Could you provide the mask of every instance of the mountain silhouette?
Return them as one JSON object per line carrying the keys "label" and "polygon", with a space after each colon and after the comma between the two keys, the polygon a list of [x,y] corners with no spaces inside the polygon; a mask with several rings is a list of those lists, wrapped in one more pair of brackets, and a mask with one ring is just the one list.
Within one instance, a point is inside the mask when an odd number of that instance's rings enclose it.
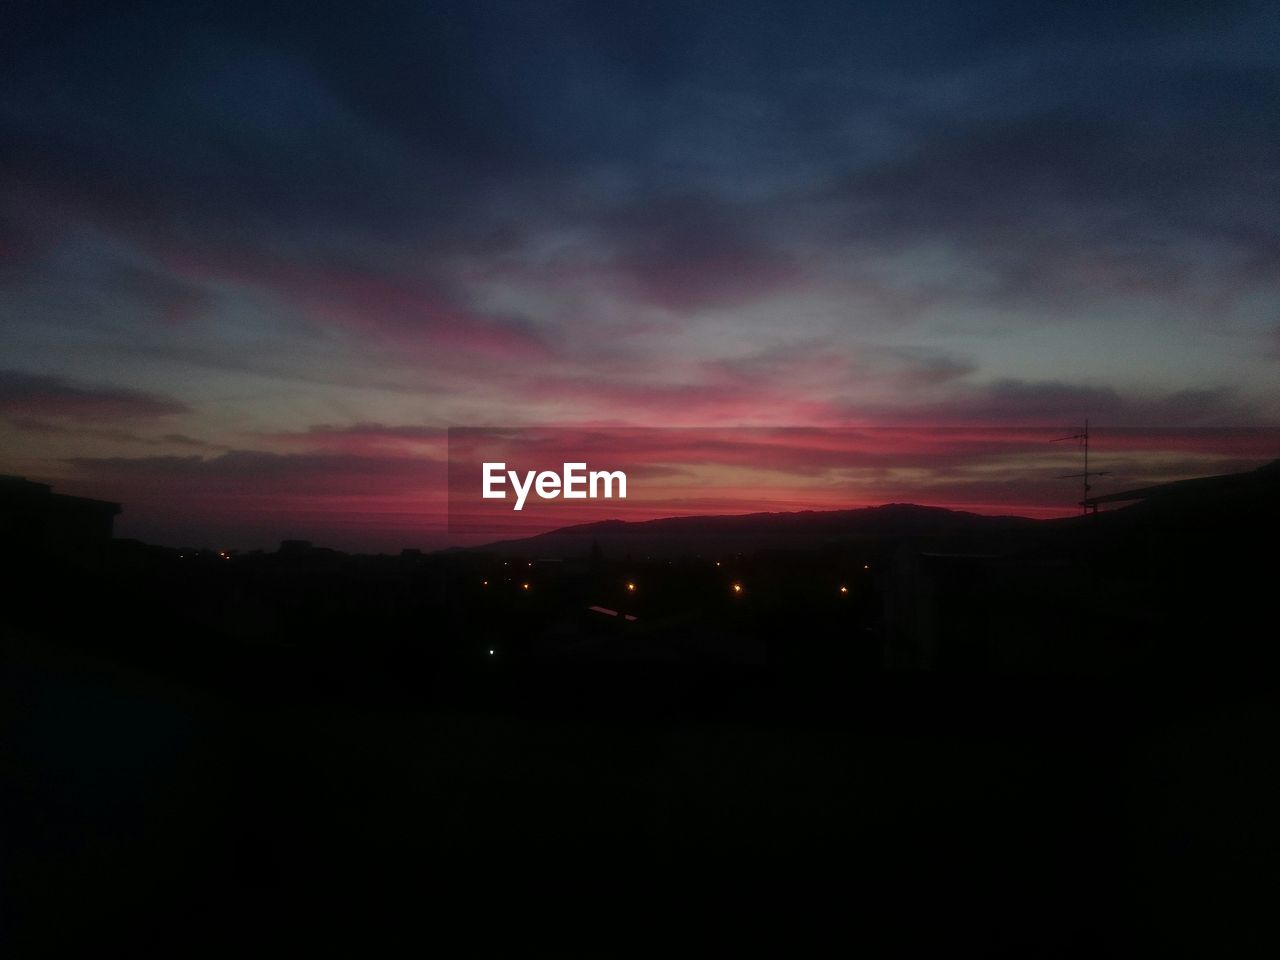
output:
{"label": "mountain silhouette", "polygon": [[828,511],[765,512],[737,515],[687,516],[640,521],[607,520],[559,528],[529,537],[495,541],[476,550],[554,558],[584,556],[597,544],[608,554],[712,556],[765,549],[794,549],[859,540],[907,538],[996,538],[1033,532],[1070,534],[1073,529],[1103,529],[1114,533],[1135,523],[1154,521],[1174,528],[1199,521],[1228,527],[1273,517],[1280,498],[1280,463],[1278,459],[1251,471],[1168,482],[1092,498],[1089,504],[1113,504],[1114,508],[1091,518],[1076,516],[1048,520],[1006,515],[981,515],[965,511],[907,503]]}
{"label": "mountain silhouette", "polygon": [[584,556],[597,542],[606,554],[661,555],[715,555],[764,549],[797,548],[854,540],[902,537],[946,537],[979,534],[1003,534],[1036,526],[1040,521],[1018,516],[989,516],[943,508],[893,502],[882,506],[830,511],[766,512],[738,515],[670,517],[645,521],[607,520],[565,527],[528,537],[494,542],[478,549],[503,553],[558,557]]}

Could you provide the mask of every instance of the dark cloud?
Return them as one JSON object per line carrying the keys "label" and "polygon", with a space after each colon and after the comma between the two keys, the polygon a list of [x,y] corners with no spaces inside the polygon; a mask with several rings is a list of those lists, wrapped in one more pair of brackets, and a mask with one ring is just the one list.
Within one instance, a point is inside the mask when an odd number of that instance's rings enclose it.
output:
{"label": "dark cloud", "polygon": [[864,405],[850,408],[850,412],[881,417],[887,421],[922,424],[1077,425],[1087,417],[1095,423],[1111,427],[1170,427],[1235,426],[1267,423],[1263,413],[1231,387],[1213,387],[1144,395],[1122,391],[1110,386],[1046,381],[1003,379],[983,384],[965,384],[948,391],[943,398],[913,407],[907,404],[891,409],[869,409]]}
{"label": "dark cloud", "polygon": [[885,371],[895,382],[908,390],[928,389],[951,383],[969,376],[977,371],[978,367],[972,358],[934,348],[922,347],[895,347],[874,351],[872,357],[864,363],[863,376],[872,375],[876,371]]}
{"label": "dark cloud", "polygon": [[215,448],[219,446],[183,434],[169,433],[158,437],[141,435],[133,431],[77,425],[70,425],[66,422],[54,423],[33,418],[10,418],[8,424],[18,430],[34,434],[85,437],[127,444],[142,444],[152,446],[176,446],[206,448]]}
{"label": "dark cloud", "polygon": [[446,449],[446,428],[416,425],[392,425],[373,422],[360,422],[348,425],[316,424],[304,430],[261,435],[261,439],[292,448],[301,448],[311,451],[382,457],[394,452],[432,460],[444,457]]}
{"label": "dark cloud", "polygon": [[[1127,88],[1117,107],[1095,104],[1007,118],[953,122],[925,134],[904,157],[849,175],[820,197],[834,224],[836,241],[891,251],[942,243],[954,252],[965,272],[947,285],[951,301],[1005,304],[1050,316],[1111,296],[1187,302],[1211,311],[1262,286],[1274,288],[1280,272],[1280,252],[1270,225],[1280,217],[1280,180],[1273,143],[1280,142],[1280,125],[1257,104],[1280,93],[1280,73],[1263,72],[1251,90],[1227,83],[1204,97],[1228,119],[1170,125],[1149,115],[1132,115],[1131,99],[1143,93]],[[1141,103],[1159,103],[1160,91],[1153,89]]]}
{"label": "dark cloud", "polygon": [[128,303],[137,304],[140,310],[164,323],[181,324],[196,320],[214,304],[214,298],[207,289],[184,280],[163,270],[133,265],[122,265],[115,268],[104,286],[104,295],[111,297],[119,297]]}
{"label": "dark cloud", "polygon": [[177,399],[152,393],[105,385],[92,385],[76,383],[54,376],[39,375],[13,370],[0,370],[0,412],[20,418],[49,417],[82,420],[114,420],[147,419],[188,412],[189,408]]}
{"label": "dark cloud", "polygon": [[176,433],[168,433],[159,438],[159,442],[169,443],[183,446],[198,447],[207,447],[216,446],[205,441],[182,434]]}
{"label": "dark cloud", "polygon": [[66,462],[110,484],[146,482],[170,494],[213,494],[248,493],[256,496],[282,493],[299,496],[369,496],[421,491],[428,483],[430,461],[422,457],[378,456],[332,453],[280,454],[262,451],[234,450],[212,457],[192,456],[68,458]]}
{"label": "dark cloud", "polygon": [[772,291],[798,276],[798,269],[792,257],[770,244],[762,235],[759,214],[704,197],[688,196],[652,199],[605,216],[597,226],[603,246],[612,253],[606,263],[596,268],[615,273],[624,293],[643,302],[678,310],[706,306],[730,306],[752,300]]}
{"label": "dark cloud", "polygon": [[443,434],[443,428],[412,425],[390,425],[372,422],[364,422],[345,426],[339,426],[328,424],[318,424],[310,426],[305,435],[323,437],[340,436],[380,437],[413,440],[438,440]]}
{"label": "dark cloud", "polygon": [[326,324],[355,337],[388,340],[400,346],[456,351],[466,354],[511,355],[526,359],[545,355],[549,346],[542,331],[523,318],[481,313],[467,306],[462,293],[427,269],[398,271],[365,262],[357,257],[293,256],[258,257],[230,253],[209,258],[171,257],[170,267],[181,274],[236,285],[255,292],[279,307],[299,312],[313,321]]}
{"label": "dark cloud", "polygon": [[[43,208],[95,214],[104,228],[132,236],[154,251],[191,251],[199,258],[346,260],[357,273],[391,275],[396,284],[446,286],[450,258],[466,254],[526,259],[542,235],[587,230],[599,256],[590,264],[630,298],[676,309],[745,303],[795,277],[794,244],[849,243],[891,250],[943,238],[993,277],[989,296],[1030,304],[1115,293],[1182,295],[1191,285],[1199,243],[1220,244],[1257,283],[1276,272],[1278,93],[1280,72],[1248,51],[1275,31],[1250,3],[1215,7],[1211,17],[1195,5],[1023,5],[990,2],[960,11],[908,4],[647,4],[624,15],[588,4],[392,3],[357,18],[345,6],[225,4],[197,11],[163,4],[69,16],[27,7],[16,13],[0,106],[3,171]],[[379,262],[388,247],[408,254],[400,263]],[[745,188],[754,200],[746,206],[723,199]],[[834,231],[813,229],[813,205]]]}

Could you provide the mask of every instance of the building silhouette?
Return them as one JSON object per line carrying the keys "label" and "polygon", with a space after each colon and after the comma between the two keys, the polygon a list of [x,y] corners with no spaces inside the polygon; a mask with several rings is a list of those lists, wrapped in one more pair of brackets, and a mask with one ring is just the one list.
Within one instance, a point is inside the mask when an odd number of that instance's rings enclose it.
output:
{"label": "building silhouette", "polygon": [[21,477],[0,475],[0,540],[7,548],[25,553],[59,556],[73,556],[105,546],[112,539],[114,519],[121,509],[118,503],[54,493],[49,485],[33,482]]}

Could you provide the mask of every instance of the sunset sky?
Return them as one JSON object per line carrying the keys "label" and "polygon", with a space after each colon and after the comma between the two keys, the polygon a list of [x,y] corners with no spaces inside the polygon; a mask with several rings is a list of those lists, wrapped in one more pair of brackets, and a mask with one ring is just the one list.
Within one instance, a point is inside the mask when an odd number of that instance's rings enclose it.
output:
{"label": "sunset sky", "polygon": [[445,545],[445,429],[463,425],[875,428],[833,455],[821,429],[795,445],[665,449],[656,464],[696,477],[707,510],[776,509],[917,500],[999,512],[1066,513],[1076,492],[1049,484],[1079,453],[1046,441],[1090,418],[1115,490],[1167,477],[1249,468],[1280,454],[1280,21],[1273,4],[1219,3],[503,3],[15,3],[0,11],[0,470],[125,504],[116,532],[170,545],[269,547],[285,536],[362,550]]}

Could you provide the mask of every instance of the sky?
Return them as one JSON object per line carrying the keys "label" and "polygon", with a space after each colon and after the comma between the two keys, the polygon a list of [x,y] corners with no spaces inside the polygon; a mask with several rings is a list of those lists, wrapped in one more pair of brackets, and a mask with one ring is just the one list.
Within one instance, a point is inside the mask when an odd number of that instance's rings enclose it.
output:
{"label": "sky", "polygon": [[[746,440],[732,455],[691,444],[656,466],[695,472],[707,505],[728,512],[911,500],[1038,515],[1073,509],[1073,492],[1045,482],[1074,464],[1079,451],[1035,445],[1091,419],[1097,456],[1115,468],[1111,486],[1251,467],[1280,453],[1280,15],[1266,3],[557,2],[59,4],[10,0],[0,13],[0,470],[124,504],[116,533],[170,545],[268,547],[286,536],[373,551],[447,544],[447,429],[464,425],[806,429],[811,457]],[[836,465],[821,451],[849,428],[870,428]]]}

